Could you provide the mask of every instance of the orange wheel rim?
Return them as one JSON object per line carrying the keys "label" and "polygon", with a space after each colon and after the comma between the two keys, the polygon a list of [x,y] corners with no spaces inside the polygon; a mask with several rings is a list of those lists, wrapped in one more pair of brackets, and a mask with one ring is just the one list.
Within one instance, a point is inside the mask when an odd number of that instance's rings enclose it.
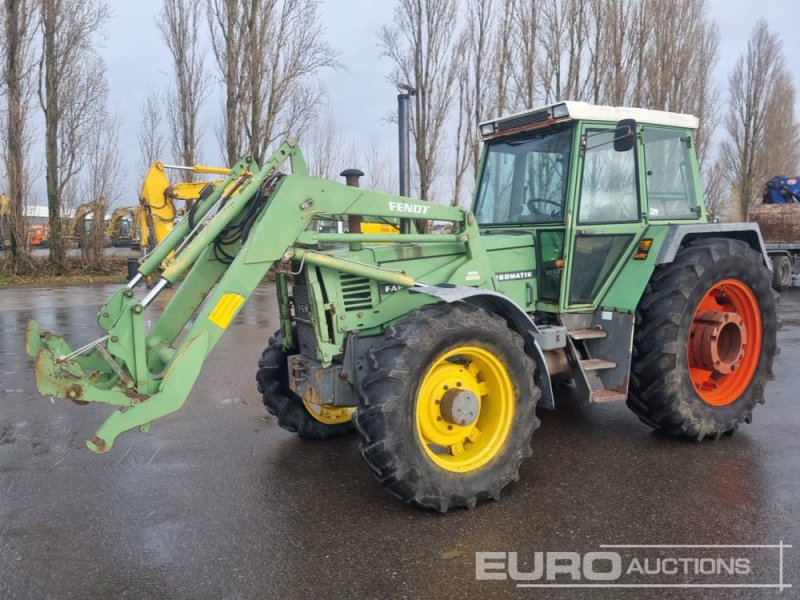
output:
{"label": "orange wheel rim", "polygon": [[696,392],[704,402],[714,406],[726,406],[737,400],[750,384],[758,365],[762,340],[762,325],[759,304],[750,288],[740,280],[728,279],[714,284],[702,298],[695,312],[690,328],[688,343],[688,362],[690,378]]}

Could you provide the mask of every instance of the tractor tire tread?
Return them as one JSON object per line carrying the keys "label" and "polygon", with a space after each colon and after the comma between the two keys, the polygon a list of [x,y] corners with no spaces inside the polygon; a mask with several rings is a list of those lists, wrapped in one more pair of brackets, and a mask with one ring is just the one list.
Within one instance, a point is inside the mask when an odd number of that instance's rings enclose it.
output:
{"label": "tractor tire tread", "polygon": [[256,379],[258,391],[262,394],[263,402],[268,412],[275,417],[280,427],[307,440],[325,440],[345,435],[353,431],[353,421],[331,425],[323,423],[312,416],[305,407],[301,399],[288,388],[286,358],[283,348],[283,337],[279,331],[269,339],[267,347],[263,352],[259,361]]}
{"label": "tractor tire tread", "polygon": [[[386,490],[400,500],[444,513],[454,507],[473,508],[480,500],[500,498],[501,491],[508,483],[518,480],[521,462],[532,454],[530,439],[539,422],[535,415],[535,407],[542,393],[534,383],[535,367],[533,360],[525,353],[522,337],[509,329],[504,320],[479,308],[464,304],[431,304],[410,312],[403,318],[385,329],[384,338],[370,349],[367,358],[369,373],[360,383],[359,392],[361,403],[353,419],[361,439],[359,451]],[[466,329],[485,331],[490,336],[506,340],[522,359],[525,375],[518,398],[528,398],[516,404],[521,433],[507,443],[514,445],[509,455],[491,465],[482,476],[483,484],[478,490],[465,485],[455,492],[448,483],[458,479],[442,470],[444,485],[422,474],[419,466],[403,452],[403,431],[414,428],[404,416],[409,398],[415,398],[417,381],[410,375],[420,370],[419,360],[436,340],[437,333]]]}
{"label": "tractor tire tread", "polygon": [[[775,352],[775,335],[777,328],[773,294],[761,254],[754,251],[744,242],[726,238],[694,240],[680,250],[672,263],[657,268],[637,308],[628,406],[644,424],[669,434],[700,441],[706,438],[718,439],[722,434],[734,431],[740,423],[751,419],[753,406],[764,401],[764,387]],[[762,309],[762,355],[752,381],[740,398],[733,403],[738,406],[715,411],[698,397],[690,402],[686,397],[696,394],[686,381],[688,369],[678,363],[684,334],[688,341],[688,331],[687,310],[699,281],[706,281],[710,277],[722,277],[716,264],[733,256],[750,281],[748,282]]]}

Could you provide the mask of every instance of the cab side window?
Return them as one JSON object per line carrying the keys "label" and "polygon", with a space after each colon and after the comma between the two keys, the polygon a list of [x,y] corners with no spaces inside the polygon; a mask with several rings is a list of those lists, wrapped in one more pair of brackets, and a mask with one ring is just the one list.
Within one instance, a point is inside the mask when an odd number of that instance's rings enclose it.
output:
{"label": "cab side window", "polygon": [[648,215],[651,220],[670,219],[688,219],[697,217],[697,205],[696,188],[691,159],[691,139],[687,131],[678,129],[668,129],[645,125],[643,137],[645,160],[645,174],[648,204]]}
{"label": "cab side window", "polygon": [[639,219],[639,204],[637,191],[635,154],[633,151],[621,152],[615,150],[613,142],[617,132],[613,129],[606,130],[588,129],[586,135],[586,145],[581,182],[579,217],[579,223],[631,222]]}

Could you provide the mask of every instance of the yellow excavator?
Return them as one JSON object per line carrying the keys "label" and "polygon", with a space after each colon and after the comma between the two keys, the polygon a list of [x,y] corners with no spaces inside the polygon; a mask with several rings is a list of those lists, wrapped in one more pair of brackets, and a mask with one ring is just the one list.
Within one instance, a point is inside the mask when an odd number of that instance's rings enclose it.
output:
{"label": "yellow excavator", "polygon": [[8,198],[6,194],[0,194],[0,251],[10,244],[9,207]]}
{"label": "yellow excavator", "polygon": [[[202,197],[204,189],[212,190],[222,180],[214,181],[204,180],[193,182],[185,182],[171,183],[166,173],[167,170],[187,171],[196,174],[228,175],[231,169],[201,165],[187,166],[167,165],[161,162],[153,162],[147,172],[142,187],[139,199],[140,204],[139,225],[140,242],[143,254],[147,255],[148,251],[162,241],[173,229],[176,219],[190,211],[193,203]],[[184,206],[175,205],[180,201]]]}
{"label": "yellow excavator", "polygon": [[112,247],[130,247],[137,250],[140,246],[140,237],[141,207],[136,205],[135,207],[128,207],[118,208],[113,211],[104,231],[105,237],[109,239]]}
{"label": "yellow excavator", "polygon": [[72,221],[72,229],[74,240],[78,248],[82,248],[85,241],[91,230],[91,222],[88,215],[92,215],[92,219],[96,218],[100,212],[100,218],[104,218],[104,209],[106,205],[106,199],[102,198],[98,201],[93,201],[81,204],[76,209]]}

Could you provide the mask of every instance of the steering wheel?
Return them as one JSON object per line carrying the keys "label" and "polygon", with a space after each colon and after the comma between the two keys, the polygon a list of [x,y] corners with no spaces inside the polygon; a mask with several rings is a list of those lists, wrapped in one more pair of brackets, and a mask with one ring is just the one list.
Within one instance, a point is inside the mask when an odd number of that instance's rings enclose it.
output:
{"label": "steering wheel", "polygon": [[557,201],[549,199],[541,198],[530,198],[527,202],[528,204],[535,203],[541,203],[550,204],[555,206],[560,209],[561,207],[561,203]]}
{"label": "steering wheel", "polygon": [[[533,213],[537,213],[541,215],[549,216],[553,216],[561,211],[562,207],[561,202],[555,201],[550,199],[542,198],[531,198],[526,201],[526,205],[529,210]],[[540,210],[534,207],[534,205],[539,203],[548,204],[556,207],[556,210],[551,212],[549,215],[547,213]]]}

